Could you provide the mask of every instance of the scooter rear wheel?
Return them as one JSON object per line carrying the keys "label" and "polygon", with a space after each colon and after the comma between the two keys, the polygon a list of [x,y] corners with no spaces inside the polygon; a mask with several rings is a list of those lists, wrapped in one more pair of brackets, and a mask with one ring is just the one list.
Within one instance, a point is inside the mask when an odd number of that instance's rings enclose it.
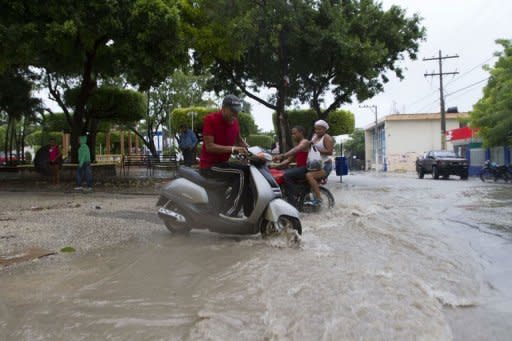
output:
{"label": "scooter rear wheel", "polygon": [[319,191],[320,189],[321,199],[322,202],[320,206],[311,206],[306,204],[306,202],[311,200],[315,197],[311,191],[306,195],[301,197],[299,205],[300,207],[300,211],[306,213],[320,212],[323,209],[329,209],[333,208],[335,204],[335,200],[333,194],[326,188],[320,185]]}

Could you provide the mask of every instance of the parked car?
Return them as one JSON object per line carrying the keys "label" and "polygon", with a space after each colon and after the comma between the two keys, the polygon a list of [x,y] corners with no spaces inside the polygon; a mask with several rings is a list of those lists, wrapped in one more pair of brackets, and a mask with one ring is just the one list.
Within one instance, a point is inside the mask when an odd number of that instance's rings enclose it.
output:
{"label": "parked car", "polygon": [[[9,156],[4,153],[3,151],[0,151],[0,166],[6,165],[9,160]],[[17,161],[17,155],[13,154],[12,156],[12,160],[13,162]]]}
{"label": "parked car", "polygon": [[469,163],[467,159],[459,157],[452,151],[442,150],[428,151],[424,156],[420,157],[416,160],[416,170],[419,178],[423,179],[425,174],[432,174],[433,179],[438,179],[441,175],[444,179],[448,179],[450,175],[457,175],[463,180],[467,180],[468,174]]}

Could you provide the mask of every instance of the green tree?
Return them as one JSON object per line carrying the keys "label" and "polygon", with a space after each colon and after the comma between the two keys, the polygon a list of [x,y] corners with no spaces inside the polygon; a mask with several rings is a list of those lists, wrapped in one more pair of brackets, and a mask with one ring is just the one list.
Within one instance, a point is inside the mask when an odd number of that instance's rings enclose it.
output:
{"label": "green tree", "polygon": [[[387,10],[383,10],[381,2],[369,1],[319,1],[310,21],[304,24],[304,32],[298,43],[308,51],[298,56],[301,67],[297,81],[300,85],[298,97],[300,101],[309,103],[320,119],[326,119],[330,113],[338,108],[344,103],[351,103],[354,96],[360,102],[372,97],[383,90],[383,84],[389,81],[385,72],[392,71],[398,78],[403,79],[402,70],[398,64],[406,56],[414,60],[421,40],[425,38],[425,29],[420,25],[421,19],[417,14],[407,17],[404,9],[394,5]],[[326,101],[331,97],[331,102]]]}
{"label": "green tree", "polygon": [[147,100],[147,106],[145,114],[141,123],[137,127],[135,125],[128,127],[134,132],[143,140],[146,146],[155,157],[157,153],[153,137],[154,132],[158,131],[169,123],[169,116],[175,108],[186,108],[196,106],[208,106],[213,103],[204,98],[207,75],[199,73],[195,74],[186,67],[176,71],[164,81],[158,85],[150,87],[146,92]]}
{"label": "green tree", "polygon": [[[339,135],[353,133],[355,122],[354,116],[351,112],[343,110],[337,110],[330,113],[326,121],[327,121],[330,126],[328,132],[331,136],[335,136]],[[308,109],[304,110],[294,110],[288,111],[289,127],[300,126],[306,128],[306,137],[308,138],[313,135],[314,126],[314,122],[319,119],[316,113],[313,109]],[[276,125],[276,116],[274,113],[273,117],[274,125]]]}
{"label": "green tree", "polygon": [[0,68],[5,68],[11,64],[20,63],[46,69],[47,74],[74,80],[77,84],[78,92],[71,117],[73,157],[75,160],[78,143],[78,137],[92,118],[87,108],[90,98],[102,79],[122,75],[131,83],[143,91],[164,80],[178,66],[188,61],[188,56],[181,29],[181,20],[178,7],[178,0],[96,1],[65,2],[52,0],[42,2],[11,1],[2,3],[0,34],[2,39],[0,57]]}
{"label": "green tree", "polygon": [[[369,98],[382,89],[382,82],[388,81],[383,74],[386,70],[393,70],[401,77],[401,73],[396,64],[406,52],[411,58],[415,58],[419,40],[423,38],[425,32],[419,25],[419,17],[406,18],[404,11],[395,6],[384,12],[380,4],[373,1],[339,0],[308,1],[304,0],[233,1],[225,0],[214,1],[190,1],[185,13],[191,17],[189,21],[195,23],[188,31],[193,35],[196,53],[200,66],[208,67],[213,76],[211,86],[217,92],[238,90],[262,104],[276,111],[278,121],[277,130],[283,147],[291,146],[289,135],[280,133],[289,131],[287,114],[284,108],[295,99],[304,102],[310,102],[319,117],[324,118],[354,95],[361,99]],[[265,88],[270,89],[272,93],[268,98],[259,97],[256,92]],[[335,101],[328,105],[324,103],[327,93],[331,91]]]}
{"label": "green tree", "polygon": [[4,117],[6,128],[3,142],[3,149],[10,161],[14,150],[17,155],[24,155],[25,138],[29,124],[35,120],[35,113],[40,107],[40,100],[36,98],[32,97],[32,83],[30,79],[32,73],[27,70],[19,69],[9,69],[0,74],[0,112],[4,113]]}
{"label": "green tree", "polygon": [[[174,110],[171,115],[171,124],[174,133],[176,133],[179,127],[184,124],[191,128],[191,118],[190,113],[196,113],[194,120],[194,131],[202,131],[203,125],[204,117],[210,113],[217,111],[219,109],[204,107],[190,107],[188,108],[179,108]],[[240,128],[240,132],[243,137],[246,137],[252,134],[256,134],[258,130],[257,126],[251,114],[243,112],[239,112],[238,119]]]}
{"label": "green tree", "polygon": [[[86,113],[87,119],[83,125],[88,128],[90,135],[89,141],[91,149],[91,157],[94,161],[95,155],[96,133],[99,131],[101,122],[124,126],[133,126],[134,122],[141,120],[146,109],[146,98],[142,93],[132,90],[118,88],[114,87],[105,86],[96,89],[92,92],[87,104]],[[73,89],[65,93],[65,101],[68,105],[73,106],[79,95],[79,89]]]}
{"label": "green tree", "polygon": [[361,160],[365,160],[365,134],[364,129],[356,128],[351,135],[350,134],[351,139],[344,143],[344,149],[347,156],[357,156],[357,158]]}
{"label": "green tree", "polygon": [[499,58],[493,68],[486,67],[491,75],[485,88],[483,97],[474,105],[473,112],[471,112],[471,126],[479,129],[479,134],[487,146],[495,146],[512,145],[512,40],[496,40],[505,49],[501,52],[496,53]]}

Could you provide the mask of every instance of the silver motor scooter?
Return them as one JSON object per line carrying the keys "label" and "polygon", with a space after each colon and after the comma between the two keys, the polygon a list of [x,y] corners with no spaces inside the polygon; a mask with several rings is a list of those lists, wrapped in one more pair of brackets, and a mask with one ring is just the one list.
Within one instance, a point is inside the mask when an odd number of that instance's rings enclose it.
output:
{"label": "silver motor scooter", "polygon": [[249,164],[250,174],[248,184],[249,202],[244,203],[245,216],[241,218],[229,217],[221,214],[223,205],[229,193],[233,189],[224,181],[202,177],[197,170],[189,167],[180,167],[177,172],[177,177],[169,182],[163,189],[157,204],[159,216],[163,221],[168,229],[173,233],[188,232],[193,228],[202,229],[224,234],[255,234],[260,233],[264,236],[288,230],[296,230],[299,234],[303,233],[297,209],[282,199],[281,190],[268,169],[267,162],[271,160],[271,155],[265,152],[259,147],[251,147],[246,160]]}

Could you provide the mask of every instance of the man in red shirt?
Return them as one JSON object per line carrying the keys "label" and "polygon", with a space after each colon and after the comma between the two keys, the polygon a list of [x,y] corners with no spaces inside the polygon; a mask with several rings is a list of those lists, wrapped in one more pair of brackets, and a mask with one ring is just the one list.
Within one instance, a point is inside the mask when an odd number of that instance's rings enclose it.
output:
{"label": "man in red shirt", "polygon": [[242,108],[242,103],[240,99],[233,95],[227,95],[223,100],[221,111],[211,113],[204,118],[203,127],[203,144],[200,156],[200,162],[199,166],[201,174],[206,177],[214,177],[224,179],[231,183],[232,189],[225,213],[229,216],[236,217],[240,215],[242,206],[246,198],[249,167],[246,165],[237,164],[228,162],[231,154],[235,153],[246,154],[248,146],[241,136],[237,117]]}

